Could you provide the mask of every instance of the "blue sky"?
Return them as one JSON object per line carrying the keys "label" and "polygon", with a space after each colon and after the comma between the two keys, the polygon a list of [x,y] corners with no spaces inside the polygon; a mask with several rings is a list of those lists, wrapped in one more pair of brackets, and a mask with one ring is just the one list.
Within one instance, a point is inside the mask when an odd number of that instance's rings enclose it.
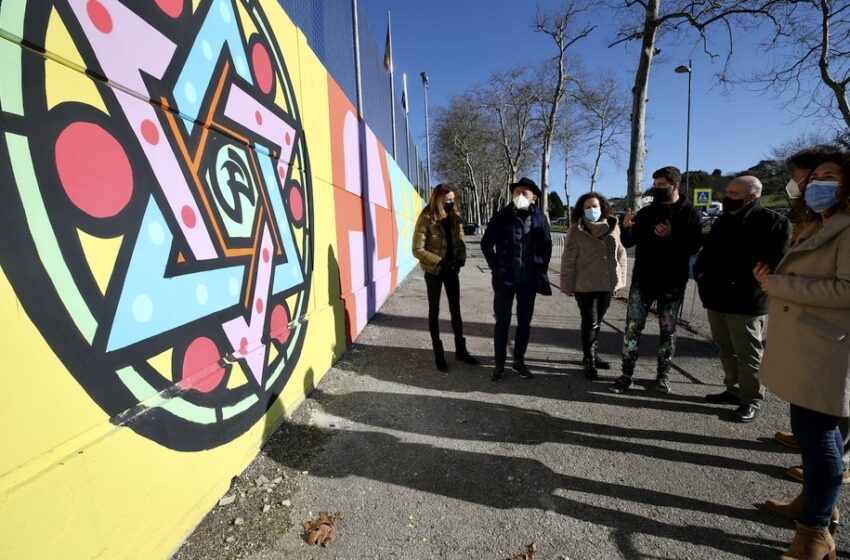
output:
{"label": "blue sky", "polygon": [[[418,72],[426,70],[430,78],[429,103],[432,109],[447,102],[451,95],[486,80],[491,72],[519,64],[532,64],[556,53],[550,38],[532,30],[536,6],[547,12],[563,4],[554,0],[430,0],[422,3],[405,0],[361,0],[373,32],[381,43],[386,32],[387,10],[392,12],[394,67],[399,84],[402,72],[407,72],[411,130],[425,158],[423,94]],[[797,118],[793,103],[740,86],[727,93],[718,88],[716,75],[722,63],[722,57],[713,62],[699,43],[661,41],[661,54],[653,63],[647,112],[647,143],[649,151],[646,162],[644,186],[648,186],[653,169],[674,164],[684,171],[687,104],[687,74],[674,74],[674,68],[693,58],[690,169],[711,171],[719,167],[725,173],[743,170],[768,157],[770,149],[807,131],[826,128],[827,123]],[[587,71],[611,71],[621,80],[623,95],[628,97],[637,63],[637,45],[606,47],[618,28],[617,13],[602,21],[589,21],[599,26],[590,37],[576,45],[575,53]],[[609,196],[625,195],[628,154],[622,155],[620,164],[604,161],[598,190]],[[741,75],[763,63],[750,42],[736,38],[735,66]],[[556,156],[552,163],[550,185],[563,196],[563,162]],[[574,196],[589,189],[589,176],[584,172],[571,173],[570,188]],[[539,181],[539,165],[531,177]]]}

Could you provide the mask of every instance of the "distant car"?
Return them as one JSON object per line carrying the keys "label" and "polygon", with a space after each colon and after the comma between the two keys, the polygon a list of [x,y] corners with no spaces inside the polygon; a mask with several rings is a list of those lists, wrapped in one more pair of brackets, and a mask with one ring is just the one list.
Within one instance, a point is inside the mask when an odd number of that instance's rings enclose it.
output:
{"label": "distant car", "polygon": [[552,221],[552,225],[561,226],[567,226],[568,224],[568,218],[564,217],[560,218],[556,218],[556,219]]}
{"label": "distant car", "polygon": [[465,223],[463,226],[463,231],[465,235],[476,235],[478,232],[480,227],[479,224],[473,223]]}
{"label": "distant car", "polygon": [[789,219],[793,219],[793,210],[790,208],[784,207],[780,207],[782,208],[773,208],[772,210],[785,217]]}
{"label": "distant car", "polygon": [[712,201],[709,206],[705,208],[704,213],[706,216],[716,217],[722,214],[723,210],[723,206],[721,202]]}

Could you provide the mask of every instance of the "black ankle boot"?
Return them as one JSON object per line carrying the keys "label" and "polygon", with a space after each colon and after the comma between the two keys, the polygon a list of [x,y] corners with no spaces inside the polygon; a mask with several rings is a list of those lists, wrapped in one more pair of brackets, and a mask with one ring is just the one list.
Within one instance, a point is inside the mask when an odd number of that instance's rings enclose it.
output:
{"label": "black ankle boot", "polygon": [[465,338],[461,337],[457,337],[455,340],[456,349],[455,354],[456,359],[470,365],[477,365],[478,363],[477,359],[470,355],[466,347],[466,342]]}
{"label": "black ankle boot", "polygon": [[598,379],[598,373],[596,365],[594,359],[590,356],[586,356],[583,360],[583,367],[585,376],[589,379],[594,380]]}
{"label": "black ankle boot", "polygon": [[433,347],[435,358],[435,363],[438,370],[442,372],[448,372],[449,370],[448,365],[445,359],[444,353],[443,346],[441,341],[433,341]]}

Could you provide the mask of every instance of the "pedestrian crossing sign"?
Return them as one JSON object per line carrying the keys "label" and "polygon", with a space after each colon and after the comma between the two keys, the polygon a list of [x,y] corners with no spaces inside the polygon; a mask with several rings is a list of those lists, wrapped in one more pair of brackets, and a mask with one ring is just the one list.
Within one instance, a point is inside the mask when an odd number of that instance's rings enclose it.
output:
{"label": "pedestrian crossing sign", "polygon": [[694,206],[703,206],[708,207],[711,203],[712,193],[712,189],[694,189]]}

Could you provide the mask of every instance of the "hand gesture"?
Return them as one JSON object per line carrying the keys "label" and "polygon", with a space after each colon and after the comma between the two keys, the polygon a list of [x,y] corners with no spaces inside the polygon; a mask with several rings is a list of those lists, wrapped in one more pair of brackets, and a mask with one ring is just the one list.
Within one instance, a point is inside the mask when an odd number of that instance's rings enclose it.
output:
{"label": "hand gesture", "polygon": [[772,272],[771,268],[766,264],[762,262],[758,262],[753,270],[754,276],[758,282],[763,292],[767,293],[768,292],[767,288]]}
{"label": "hand gesture", "polygon": [[663,238],[668,238],[671,234],[672,228],[669,219],[662,223],[656,224],[655,229],[655,234]]}
{"label": "hand gesture", "polygon": [[630,208],[626,210],[626,212],[622,224],[622,228],[628,228],[632,227],[634,215],[633,210]]}
{"label": "hand gesture", "polygon": [[573,297],[574,295],[574,291],[569,289],[565,289],[561,291],[568,297]]}

